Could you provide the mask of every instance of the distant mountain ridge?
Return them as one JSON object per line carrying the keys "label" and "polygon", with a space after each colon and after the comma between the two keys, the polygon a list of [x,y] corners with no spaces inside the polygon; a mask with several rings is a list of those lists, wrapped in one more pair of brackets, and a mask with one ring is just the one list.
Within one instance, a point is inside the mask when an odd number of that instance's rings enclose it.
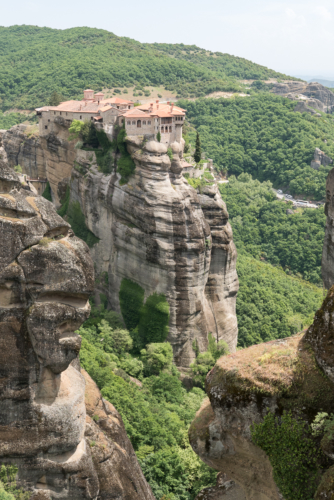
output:
{"label": "distant mountain ridge", "polygon": [[83,88],[91,87],[95,90],[122,88],[134,86],[163,86],[180,97],[198,97],[217,91],[227,91],[236,92],[241,90],[239,79],[265,80],[271,78],[297,80],[244,59],[226,54],[210,52],[197,47],[180,44],[143,44],[129,38],[116,36],[108,31],[84,27],[61,30],[22,25],[22,26],[0,27],[0,110],[4,111],[13,108],[30,109],[46,103],[54,89],[67,99],[80,97]]}

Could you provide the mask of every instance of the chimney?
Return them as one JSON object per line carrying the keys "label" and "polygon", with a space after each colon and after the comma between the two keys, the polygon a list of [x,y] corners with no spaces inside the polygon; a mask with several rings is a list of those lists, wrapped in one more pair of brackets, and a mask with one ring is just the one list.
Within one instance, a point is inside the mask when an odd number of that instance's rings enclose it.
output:
{"label": "chimney", "polygon": [[156,106],[158,110],[159,108],[159,100],[156,100]]}
{"label": "chimney", "polygon": [[152,112],[153,112],[153,103],[150,103],[150,106],[149,111]]}
{"label": "chimney", "polygon": [[171,112],[173,112],[174,104],[175,103],[171,103]]}

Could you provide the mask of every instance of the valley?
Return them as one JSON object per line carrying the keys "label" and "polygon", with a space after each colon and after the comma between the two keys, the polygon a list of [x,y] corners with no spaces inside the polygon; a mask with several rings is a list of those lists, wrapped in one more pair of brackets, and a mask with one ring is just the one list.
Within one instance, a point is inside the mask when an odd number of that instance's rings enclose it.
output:
{"label": "valley", "polygon": [[[334,154],[334,94],[318,84],[309,84],[238,57],[181,44],[143,43],[90,27],[61,30],[31,26],[0,27],[0,151],[0,216],[2,236],[0,247],[0,332],[4,337],[0,370],[4,374],[0,397],[8,406],[0,408],[0,499],[9,500],[56,500],[109,499],[204,500],[228,499],[299,500],[328,498],[333,464],[331,427],[332,397],[332,294],[334,253],[332,239],[332,173]],[[18,430],[30,434],[21,450]],[[324,422],[318,435],[311,431],[321,417]],[[296,439],[294,456],[285,441]],[[16,403],[22,409],[17,423],[14,417]],[[71,407],[66,390],[77,398]],[[270,434],[274,444],[272,449],[265,438]],[[297,464],[288,468],[283,457]],[[287,203],[276,198],[281,190]],[[305,202],[320,208],[303,208]],[[50,432],[54,421],[58,432]],[[302,201],[295,205],[288,197]],[[301,457],[303,444],[307,457]]]}

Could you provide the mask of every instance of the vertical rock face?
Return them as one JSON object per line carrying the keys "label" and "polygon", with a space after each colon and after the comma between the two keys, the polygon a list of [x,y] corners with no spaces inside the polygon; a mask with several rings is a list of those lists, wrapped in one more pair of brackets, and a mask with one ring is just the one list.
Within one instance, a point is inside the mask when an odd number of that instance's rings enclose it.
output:
{"label": "vertical rock face", "polygon": [[68,141],[68,126],[63,119],[55,125],[57,133],[41,137],[29,136],[28,130],[27,126],[22,124],[13,127],[9,130],[2,133],[2,143],[7,155],[8,163],[10,167],[21,165],[23,172],[33,179],[42,178],[47,178],[50,184],[52,191],[53,201],[58,208],[60,206],[60,202],[65,193],[66,186],[71,176],[71,172],[76,155],[76,151],[73,144]]}
{"label": "vertical rock face", "polygon": [[[16,174],[0,160],[0,436],[0,464],[16,464],[19,468],[18,480],[23,487],[30,490],[34,500],[66,499],[105,499],[116,498],[129,500],[134,498],[155,500],[141,472],[119,416],[114,408],[103,400],[88,375],[88,418],[85,406],[85,379],[81,373],[78,358],[82,338],[74,333],[89,315],[88,298],[94,287],[94,271],[88,247],[71,233],[70,226],[56,213],[52,204],[22,187]],[[91,418],[96,411],[101,418],[98,425]],[[89,446],[93,436],[97,448]]]}
{"label": "vertical rock face", "polygon": [[120,174],[104,175],[94,166],[86,171],[85,177],[76,170],[72,170],[71,191],[71,202],[79,201],[85,216],[87,226],[101,240],[91,250],[98,274],[107,273],[109,282],[107,294],[112,309],[119,310],[119,290],[123,278],[131,279],[145,289],[145,297],[155,292],[165,295],[170,306],[169,342],[173,345],[175,361],[180,366],[187,367],[195,357],[192,341],[196,340],[201,351],[207,350],[207,333],[211,332],[219,339],[226,339],[231,350],[235,350],[237,339],[237,326],[235,306],[238,283],[236,271],[236,252],[225,206],[215,186],[198,195],[183,177],[181,164],[182,146],[176,142],[172,145],[173,159],[168,158],[166,146],[155,141],[128,137],[128,148],[137,166],[127,185],[120,185]]}
{"label": "vertical rock face", "polygon": [[208,333],[212,332],[217,340],[223,339],[227,341],[231,351],[235,350],[237,339],[237,323],[235,310],[238,281],[236,271],[236,253],[227,211],[216,186],[208,186],[198,193],[183,179],[180,159],[182,155],[182,144],[174,143],[172,162],[167,154],[167,147],[151,139],[129,138],[128,146],[136,165],[135,173],[127,184],[121,186],[119,174],[105,175],[98,171],[94,153],[74,149],[73,144],[66,141],[68,135],[65,123],[59,123],[57,134],[37,139],[27,139],[22,126],[14,127],[3,135],[3,142],[10,166],[20,163],[26,173],[32,176],[44,174],[49,180],[55,204],[59,205],[71,176],[71,202],[79,201],[88,228],[101,240],[91,250],[98,276],[107,273],[109,285],[99,290],[108,296],[109,306],[119,311],[119,289],[123,278],[131,279],[144,288],[146,297],[155,292],[166,295],[170,308],[170,331],[168,339],[173,346],[176,364],[187,367],[196,356],[192,346],[195,339],[201,352],[206,350]]}
{"label": "vertical rock face", "polygon": [[332,169],[327,177],[326,186],[326,196],[325,213],[327,217],[326,223],[325,234],[322,258],[322,277],[325,288],[328,289],[334,284],[334,169]]}

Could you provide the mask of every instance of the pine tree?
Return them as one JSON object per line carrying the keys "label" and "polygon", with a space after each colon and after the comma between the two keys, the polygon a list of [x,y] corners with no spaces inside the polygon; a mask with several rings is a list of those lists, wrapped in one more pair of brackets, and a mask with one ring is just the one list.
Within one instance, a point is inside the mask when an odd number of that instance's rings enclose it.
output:
{"label": "pine tree", "polygon": [[160,142],[161,140],[161,135],[160,131],[158,131],[157,136],[157,141]]}
{"label": "pine tree", "polygon": [[51,94],[48,104],[51,106],[58,106],[63,100],[63,96],[55,91]]}
{"label": "pine tree", "polygon": [[196,144],[194,158],[195,162],[198,163],[200,162],[201,158],[201,146],[199,134],[197,131]]}

